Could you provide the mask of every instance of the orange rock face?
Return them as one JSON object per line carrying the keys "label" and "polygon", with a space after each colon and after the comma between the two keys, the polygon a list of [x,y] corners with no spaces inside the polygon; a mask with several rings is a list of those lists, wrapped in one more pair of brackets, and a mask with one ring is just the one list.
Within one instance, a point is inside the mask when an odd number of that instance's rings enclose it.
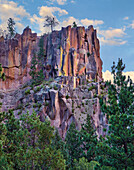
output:
{"label": "orange rock face", "polygon": [[100,58],[100,49],[99,40],[97,39],[96,30],[93,29],[93,26],[88,27],[88,30],[83,27],[71,28],[71,26],[67,26],[69,27],[64,28],[63,27],[61,31],[53,31],[53,33],[44,37],[45,44],[44,48],[46,49],[47,60],[47,64],[52,66],[51,68],[51,72],[55,71],[54,70],[54,69],[58,69],[58,76],[62,75],[64,73],[65,76],[76,76],[84,74],[90,75],[90,76],[93,80],[97,74],[101,79],[102,77],[102,61]]}
{"label": "orange rock face", "polygon": [[[44,48],[46,55],[46,60],[43,61],[46,67],[46,77],[54,76],[56,73],[58,77],[62,75],[69,76],[74,76],[76,77],[80,75],[86,74],[90,79],[94,79],[98,75],[102,79],[102,62],[100,58],[100,51],[99,40],[97,39],[96,30],[93,29],[93,26],[89,26],[87,30],[83,27],[71,28],[71,26],[67,26],[69,27],[64,28],[60,31],[54,31],[50,34],[44,34]],[[14,39],[10,40],[3,40],[3,38],[0,38],[0,63],[1,63],[6,76],[6,81],[4,82],[0,81],[0,89],[6,90],[7,89],[14,89],[18,87],[23,84],[30,79],[29,73],[31,62],[33,55],[34,51],[38,52],[38,46],[39,38],[36,33],[32,33],[31,29],[27,27],[24,30],[22,35],[17,34]]]}
{"label": "orange rock face", "polygon": [[30,68],[30,64],[31,60],[32,52],[36,45],[37,35],[38,34],[33,34],[29,28],[27,26],[26,30],[25,28],[22,35],[17,34],[14,39],[10,40],[8,40],[0,41],[0,63],[1,63],[3,68],[3,72],[5,72],[6,77],[6,81],[4,82],[1,81],[3,80],[0,80],[0,89],[5,89],[3,90],[10,89],[14,89],[18,87],[25,82],[30,79],[30,77],[28,73],[28,69]]}

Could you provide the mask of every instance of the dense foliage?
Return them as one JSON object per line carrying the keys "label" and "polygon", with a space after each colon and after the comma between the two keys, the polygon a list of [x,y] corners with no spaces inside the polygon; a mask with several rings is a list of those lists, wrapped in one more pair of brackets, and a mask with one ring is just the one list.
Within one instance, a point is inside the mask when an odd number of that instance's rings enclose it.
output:
{"label": "dense foliage", "polygon": [[1,128],[0,135],[0,167],[3,169],[65,169],[65,161],[60,151],[55,148],[52,148],[52,141],[54,137],[54,128],[50,126],[50,123],[46,120],[45,122],[41,122],[39,118],[34,111],[30,116],[28,112],[26,115],[21,115],[20,119],[16,119],[12,111],[8,111],[10,112],[0,114],[0,130]]}
{"label": "dense foliage", "polygon": [[116,169],[133,169],[134,165],[134,123],[134,85],[131,80],[129,76],[126,80],[126,78],[122,73],[125,67],[123,64],[121,59],[120,58],[116,67],[114,62],[112,69],[112,72],[114,79],[113,85],[111,82],[107,82],[108,92],[108,100],[107,102],[103,100],[100,101],[102,107],[102,111],[107,114],[107,118],[109,122],[109,132],[108,136],[99,143],[98,148],[99,152],[98,153],[98,158],[102,165],[111,166],[115,168]]}

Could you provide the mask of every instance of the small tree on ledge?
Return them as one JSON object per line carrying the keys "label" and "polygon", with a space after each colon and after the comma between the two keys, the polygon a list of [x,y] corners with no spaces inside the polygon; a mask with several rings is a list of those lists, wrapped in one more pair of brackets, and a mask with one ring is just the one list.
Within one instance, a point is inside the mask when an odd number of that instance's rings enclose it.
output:
{"label": "small tree on ledge", "polygon": [[77,25],[75,21],[73,23],[73,28],[77,28]]}
{"label": "small tree on ledge", "polygon": [[7,25],[8,24],[7,30],[8,29],[9,34],[10,38],[13,38],[14,37],[16,32],[15,31],[15,21],[11,18],[9,18],[8,21]]}
{"label": "small tree on ledge", "polygon": [[50,25],[51,29],[51,33],[52,32],[54,27],[58,25],[59,23],[60,22],[56,21],[56,18],[51,16],[47,16],[45,17],[46,19],[45,20],[44,27],[49,27]]}

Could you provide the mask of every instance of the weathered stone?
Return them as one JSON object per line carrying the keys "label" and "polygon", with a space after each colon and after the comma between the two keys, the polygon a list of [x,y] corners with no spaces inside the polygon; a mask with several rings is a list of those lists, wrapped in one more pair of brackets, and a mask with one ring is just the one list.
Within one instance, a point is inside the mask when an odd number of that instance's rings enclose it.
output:
{"label": "weathered stone", "polygon": [[[56,77],[53,81],[49,81],[47,85],[45,86],[40,85],[38,89],[31,90],[30,86],[31,84],[29,72],[31,64],[31,62],[34,52],[38,52],[38,45],[40,37],[37,37],[37,34],[33,33],[29,27],[24,30],[22,35],[17,34],[13,40],[6,40],[0,39],[0,63],[2,63],[3,68],[3,72],[5,72],[6,77],[6,81],[0,80],[0,88],[3,92],[0,92],[0,102],[3,103],[1,111],[6,111],[11,108],[18,109],[13,112],[18,119],[20,112],[25,113],[28,111],[32,114],[33,108],[43,122],[46,119],[50,120],[52,126],[55,126],[59,131],[61,135],[64,139],[71,122],[75,122],[77,129],[81,129],[81,124],[85,122],[87,114],[90,114],[93,120],[94,126],[96,128],[99,135],[103,133],[102,128],[107,125],[105,118],[100,111],[99,101],[97,97],[93,99],[93,95],[101,93],[99,83],[94,82],[93,83],[93,78],[98,82],[102,79],[102,62],[100,58],[100,51],[99,40],[97,39],[96,30],[91,26],[86,29],[83,27],[72,28],[69,26],[59,31],[54,31],[50,34],[44,34],[44,46],[46,59],[44,62],[46,80],[51,76]],[[89,90],[87,89],[94,85],[95,89]],[[30,94],[24,93],[30,88]]]}
{"label": "weathered stone", "polygon": [[[78,75],[87,74],[89,78],[94,79],[97,75],[102,79],[102,62],[100,58],[100,54],[99,50],[100,48],[99,44],[99,40],[97,39],[96,30],[95,31],[91,25],[87,30],[83,27],[71,28],[71,26],[67,26],[69,27],[64,28],[60,31],[54,31],[48,35],[44,35],[44,48],[46,52],[46,60],[44,64],[46,67],[46,77],[53,76],[55,75],[60,76],[63,74],[66,76],[76,76]],[[38,46],[39,38],[36,33],[32,33],[31,29],[28,27],[24,29],[24,30],[22,35],[17,34],[15,39],[4,41],[1,37],[0,46],[0,62],[6,75],[6,82],[0,82],[0,89],[14,89],[18,87],[26,82],[30,79],[29,72],[32,58],[35,51],[37,52]],[[73,83],[72,78],[73,77],[69,77],[72,79],[67,80],[69,84]],[[51,67],[47,70],[48,65]],[[80,80],[80,84],[82,84],[82,80]]]}

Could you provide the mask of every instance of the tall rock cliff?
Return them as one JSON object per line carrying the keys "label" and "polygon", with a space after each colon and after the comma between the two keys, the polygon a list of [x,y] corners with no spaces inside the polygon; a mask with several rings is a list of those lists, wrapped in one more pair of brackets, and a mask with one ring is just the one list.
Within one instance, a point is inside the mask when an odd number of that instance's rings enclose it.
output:
{"label": "tall rock cliff", "polygon": [[4,82],[1,81],[0,84],[0,89],[5,89],[3,90],[11,89],[15,89],[25,82],[29,80],[30,78],[29,74],[28,74],[31,63],[31,58],[33,54],[33,50],[36,48],[37,34],[31,32],[31,31],[32,30],[27,27],[24,31],[22,35],[17,34],[14,39],[10,40],[4,40],[0,41],[0,63],[2,64],[3,70],[6,76],[6,81]]}
{"label": "tall rock cliff", "polygon": [[[97,39],[96,30],[93,29],[93,26],[89,26],[87,30],[83,27],[71,28],[71,26],[67,26],[69,27],[64,28],[60,31],[54,31],[50,34],[44,34],[44,38],[45,61],[44,66],[46,71],[45,73],[47,79],[50,75],[53,76],[56,74],[58,76],[64,75],[65,76],[72,76],[87,75],[88,78],[93,79],[98,75],[101,80],[102,76],[102,62],[100,58],[100,51],[99,40]],[[30,79],[29,73],[31,62],[32,56],[33,58],[33,53],[38,52],[38,45],[40,37],[37,37],[37,33],[32,33],[31,29],[28,27],[24,29],[24,30],[22,35],[17,34],[14,39],[10,40],[5,40],[1,38],[0,45],[0,62],[6,75],[6,82],[0,82],[0,89],[14,89],[25,83],[26,81]]]}
{"label": "tall rock cliff", "polygon": [[[32,59],[34,53],[38,53],[38,45],[41,37],[37,37],[37,34],[32,32],[29,27],[25,28],[22,35],[17,34],[13,40],[5,40],[1,36],[0,41],[0,63],[2,64],[6,77],[6,81],[0,80],[0,103],[3,103],[1,107],[1,111],[6,111],[9,109],[14,109],[14,113],[16,117],[28,111],[31,113],[34,109],[43,122],[46,118],[50,120],[51,124],[57,128],[64,139],[67,130],[73,120],[76,124],[77,128],[81,129],[81,124],[85,122],[86,116],[89,113],[94,123],[94,127],[97,128],[98,135],[105,135],[102,130],[104,126],[107,127],[105,117],[100,110],[99,101],[98,97],[104,91],[100,88],[105,84],[101,84],[102,76],[102,62],[100,56],[100,51],[99,40],[97,39],[96,30],[93,29],[93,26],[89,26],[87,30],[83,27],[72,28],[69,26],[58,31],[54,31],[50,34],[46,34],[43,36],[45,53],[44,60],[44,72],[46,80],[40,85],[36,87],[30,86],[30,77],[29,73]],[[49,79],[49,77],[53,77],[55,79]]]}

